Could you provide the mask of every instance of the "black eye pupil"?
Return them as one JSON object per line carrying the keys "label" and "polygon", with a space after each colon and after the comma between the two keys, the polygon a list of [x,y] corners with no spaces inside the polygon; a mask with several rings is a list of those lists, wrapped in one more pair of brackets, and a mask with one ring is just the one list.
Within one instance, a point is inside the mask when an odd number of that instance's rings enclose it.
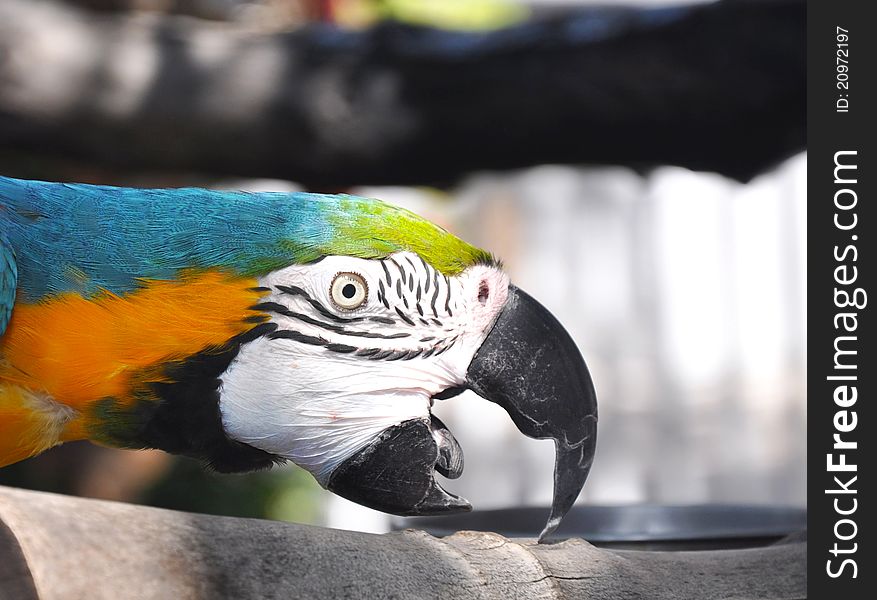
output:
{"label": "black eye pupil", "polygon": [[342,288],[342,295],[347,299],[352,299],[356,294],[356,288],[353,284],[349,283]]}

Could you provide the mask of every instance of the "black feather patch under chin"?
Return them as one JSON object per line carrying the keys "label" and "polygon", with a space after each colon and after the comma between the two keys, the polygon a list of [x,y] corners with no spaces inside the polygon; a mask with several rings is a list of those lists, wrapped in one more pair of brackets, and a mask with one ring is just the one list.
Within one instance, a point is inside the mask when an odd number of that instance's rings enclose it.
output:
{"label": "black feather patch under chin", "polygon": [[150,403],[152,410],[139,432],[138,438],[146,446],[203,460],[210,468],[223,473],[248,471],[269,468],[275,464],[286,462],[283,458],[229,438],[222,425],[219,403],[220,376],[225,372],[243,345],[275,330],[276,324],[261,324],[234,338],[222,347],[204,351],[181,361],[167,364],[163,370],[168,382],[151,382],[147,384],[149,391],[160,400]]}

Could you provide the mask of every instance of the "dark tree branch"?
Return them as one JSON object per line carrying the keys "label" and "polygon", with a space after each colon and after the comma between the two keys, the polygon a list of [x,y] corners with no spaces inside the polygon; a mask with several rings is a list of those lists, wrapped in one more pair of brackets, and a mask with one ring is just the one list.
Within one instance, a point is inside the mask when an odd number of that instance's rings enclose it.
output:
{"label": "dark tree branch", "polygon": [[64,157],[132,171],[193,171],[214,174],[290,178],[318,188],[360,184],[416,184],[449,182],[472,170],[514,168],[546,162],[620,164],[641,168],[671,163],[747,179],[805,146],[805,5],[803,0],[725,1],[700,7],[656,10],[608,9],[584,11],[486,34],[454,33],[389,24],[359,33],[316,26],[285,34],[264,35],[190,19],[97,15],[37,0],[5,0],[0,7],[0,152]]}

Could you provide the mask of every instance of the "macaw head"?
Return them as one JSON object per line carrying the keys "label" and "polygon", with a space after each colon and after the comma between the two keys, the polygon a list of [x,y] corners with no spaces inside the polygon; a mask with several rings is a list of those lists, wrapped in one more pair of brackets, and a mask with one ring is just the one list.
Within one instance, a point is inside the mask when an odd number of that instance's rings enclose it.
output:
{"label": "macaw head", "polygon": [[460,477],[464,454],[451,432],[431,411],[434,403],[468,389],[504,408],[522,434],[555,442],[554,504],[543,536],[555,529],[578,495],[590,470],[596,439],[597,402],[588,369],[570,335],[542,305],[511,283],[497,260],[420,217],[374,200],[349,196],[134,189],[0,180],[0,222],[7,234],[5,255],[18,270],[3,289],[6,300],[18,297],[1,347],[0,389],[41,432],[56,432],[28,448],[6,447],[8,457],[25,457],[61,441],[83,437],[121,447],[153,447],[202,459],[219,471],[246,471],[289,460],[309,471],[322,486],[357,503],[398,515],[426,515],[470,510],[469,502],[444,490],[434,476]]}
{"label": "macaw head", "polygon": [[[596,435],[596,400],[588,369],[570,335],[542,305],[511,283],[497,260],[409,212],[368,201],[369,212],[352,210],[361,217],[338,228],[347,250],[323,251],[316,260],[272,270],[258,279],[265,294],[258,306],[276,328],[243,346],[221,379],[219,406],[225,431],[235,440],[292,461],[311,472],[322,486],[350,500],[382,511],[402,515],[426,515],[471,510],[469,502],[444,490],[434,477],[436,472],[453,479],[463,472],[463,451],[448,428],[430,412],[434,403],[468,389],[502,406],[525,436],[553,439],[556,447],[555,501],[546,533],[554,529],[579,494],[591,465]],[[348,199],[347,211],[365,201]]]}

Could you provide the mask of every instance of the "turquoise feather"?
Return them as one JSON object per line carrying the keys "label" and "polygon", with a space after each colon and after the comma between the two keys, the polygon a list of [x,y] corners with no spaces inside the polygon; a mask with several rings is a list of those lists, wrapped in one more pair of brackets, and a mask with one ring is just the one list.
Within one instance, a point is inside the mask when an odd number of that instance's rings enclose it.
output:
{"label": "turquoise feather", "polygon": [[284,265],[311,260],[330,250],[335,233],[329,215],[341,212],[341,200],[370,201],[353,197],[303,193],[256,193],[213,191],[201,189],[140,189],[30,181],[0,177],[0,229],[7,238],[2,257],[5,263],[3,307],[8,303],[15,277],[10,277],[11,248],[15,248],[20,274],[17,288],[27,302],[51,294],[73,290],[89,296],[102,288],[120,294],[136,288],[138,278],[173,279],[184,268],[225,268],[241,274],[257,274]]}

